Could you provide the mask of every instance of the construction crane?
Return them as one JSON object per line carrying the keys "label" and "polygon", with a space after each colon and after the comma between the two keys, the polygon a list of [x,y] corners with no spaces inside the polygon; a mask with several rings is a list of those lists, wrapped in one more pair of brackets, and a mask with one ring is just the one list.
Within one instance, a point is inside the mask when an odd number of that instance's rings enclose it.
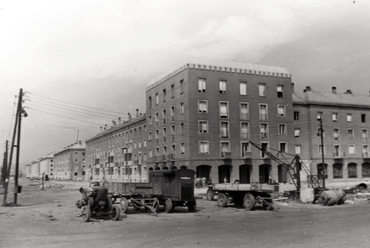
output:
{"label": "construction crane", "polygon": [[[263,157],[266,156],[284,167],[292,180],[292,182],[299,193],[301,185],[300,171],[303,169],[307,175],[307,179],[308,187],[316,189],[318,191],[323,191],[323,182],[324,178],[323,178],[318,175],[312,175],[299,156],[283,152],[264,146],[255,143],[251,141],[248,142],[261,151]],[[290,160],[288,157],[294,157]]]}

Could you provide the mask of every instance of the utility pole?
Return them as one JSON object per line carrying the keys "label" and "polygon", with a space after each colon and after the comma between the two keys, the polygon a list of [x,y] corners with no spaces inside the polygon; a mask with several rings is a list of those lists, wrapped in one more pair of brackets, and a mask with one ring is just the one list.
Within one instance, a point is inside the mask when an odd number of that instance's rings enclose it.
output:
{"label": "utility pole", "polygon": [[3,161],[3,165],[1,173],[2,173],[1,181],[4,188],[5,188],[5,184],[7,176],[7,172],[8,168],[7,170],[8,165],[7,167],[8,153],[8,140],[6,140],[4,156]]}
{"label": "utility pole", "polygon": [[324,160],[324,146],[323,135],[324,131],[322,121],[322,116],[320,116],[318,117],[319,125],[319,132],[321,132],[317,135],[320,135],[321,143],[321,152],[322,158],[323,174],[323,190],[325,190],[325,178],[326,172]]}
{"label": "utility pole", "polygon": [[18,183],[19,171],[19,164],[20,146],[21,130],[21,126],[22,114],[25,113],[22,106],[23,100],[23,91],[24,90],[20,89],[19,99],[18,114],[18,126],[17,145],[17,154],[16,159],[15,176],[14,195],[14,203],[16,206],[17,202],[17,196],[19,189]]}

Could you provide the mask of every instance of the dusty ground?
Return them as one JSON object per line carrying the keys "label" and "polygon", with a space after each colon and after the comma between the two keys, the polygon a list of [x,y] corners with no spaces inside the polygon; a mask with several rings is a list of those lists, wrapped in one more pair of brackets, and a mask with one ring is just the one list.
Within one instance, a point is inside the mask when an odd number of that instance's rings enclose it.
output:
{"label": "dusty ground", "polygon": [[[90,223],[85,223],[77,216],[81,212],[76,208],[75,203],[80,197],[78,189],[81,185],[87,186],[87,182],[47,182],[51,185],[62,185],[62,188],[54,187],[41,191],[36,183],[24,179],[20,181],[23,186],[22,193],[18,195],[18,206],[10,207],[0,207],[0,247],[107,247],[242,247],[369,247],[370,234],[368,229],[370,221],[370,203],[367,199],[354,201],[349,201],[344,205],[328,207],[310,204],[302,204],[294,202],[286,202],[274,203],[279,209],[275,211],[265,211],[261,210],[249,211],[231,206],[224,208],[218,208],[216,201],[197,200],[197,212],[191,214],[184,208],[176,208],[174,213],[168,214],[161,212],[156,216],[150,215],[144,211],[135,212],[131,209],[125,217],[116,222],[106,219],[92,219]],[[14,200],[11,192],[8,196],[9,201]]]}

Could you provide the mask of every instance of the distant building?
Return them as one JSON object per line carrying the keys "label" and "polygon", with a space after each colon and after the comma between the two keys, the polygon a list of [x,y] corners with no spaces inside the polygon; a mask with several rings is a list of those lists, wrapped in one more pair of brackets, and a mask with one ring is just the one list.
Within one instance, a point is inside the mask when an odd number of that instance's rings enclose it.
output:
{"label": "distant building", "polygon": [[94,137],[87,140],[86,143],[86,160],[87,168],[85,168],[86,174],[86,179],[95,180],[114,180],[128,182],[145,182],[148,180],[146,160],[147,158],[147,140],[146,119],[145,115],[140,114],[138,109],[135,117],[129,116],[129,121],[123,121],[120,120],[111,127],[107,128],[108,127],[101,128],[101,132]]}
{"label": "distant building", "polygon": [[39,164],[40,159],[33,161],[29,164],[29,169],[27,170],[29,174],[28,175],[27,177],[32,178],[40,178],[40,162]]}
{"label": "distant building", "polygon": [[47,156],[40,159],[39,164],[40,170],[40,174],[42,177],[43,173],[46,177],[46,174],[49,178],[53,178],[54,176],[54,156],[55,152],[48,154]]}
{"label": "distant building", "polygon": [[66,180],[70,180],[83,179],[85,176],[85,154],[86,150],[85,145],[80,141],[66,147],[61,151],[54,153],[54,177],[57,179]]}
{"label": "distant building", "polygon": [[295,92],[293,95],[293,113],[294,119],[295,153],[300,155],[301,157],[310,168],[312,175],[323,174],[323,170],[321,144],[318,119],[322,119],[324,134],[324,159],[326,176],[328,180],[369,179],[370,175],[369,131],[370,127],[370,96],[366,95],[355,95],[349,90],[343,93],[338,93],[336,87],[332,87],[332,92],[323,92],[315,91],[307,86],[304,92]]}
{"label": "distant building", "polygon": [[267,183],[270,179],[281,182],[287,181],[286,172],[282,166],[263,156],[259,150],[249,144],[249,140],[285,152],[294,152],[293,121],[293,106],[292,101],[293,87],[290,74],[285,68],[221,61],[198,60],[187,64],[150,83],[146,90],[146,107],[148,131],[148,164],[149,170],[176,168],[184,167],[195,170],[197,177],[211,178],[214,183],[232,182],[249,183],[254,182]]}

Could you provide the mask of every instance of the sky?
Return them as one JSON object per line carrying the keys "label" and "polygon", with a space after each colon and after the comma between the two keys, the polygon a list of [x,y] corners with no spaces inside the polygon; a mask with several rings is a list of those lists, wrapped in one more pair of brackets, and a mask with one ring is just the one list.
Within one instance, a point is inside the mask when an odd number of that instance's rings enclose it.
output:
{"label": "sky", "polygon": [[192,58],[201,58],[286,67],[291,74],[296,91],[302,91],[307,85],[318,91],[330,91],[334,85],[339,93],[351,89],[354,94],[369,95],[370,61],[370,0],[227,0],[201,1],[197,0],[115,1],[70,0],[60,1],[0,1],[0,158],[5,150],[5,140],[12,140],[17,94],[23,89],[23,107],[29,116],[22,118],[20,163],[28,163],[80,140],[84,141],[100,133],[100,126],[112,124],[112,120],[127,119],[127,114],[145,113],[145,89],[151,80],[169,69],[179,67]]}

